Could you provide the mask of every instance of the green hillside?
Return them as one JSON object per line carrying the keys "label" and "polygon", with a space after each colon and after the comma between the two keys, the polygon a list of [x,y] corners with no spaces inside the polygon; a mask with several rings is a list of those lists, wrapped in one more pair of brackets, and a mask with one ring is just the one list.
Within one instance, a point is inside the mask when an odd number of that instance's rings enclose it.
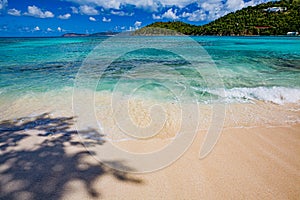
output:
{"label": "green hillside", "polygon": [[[254,7],[248,7],[220,18],[208,24],[201,26],[196,26],[180,22],[159,22],[151,24],[145,27],[153,27],[164,28],[174,30],[186,35],[285,35],[289,32],[300,32],[300,5],[299,0],[283,0],[275,2],[270,2],[258,5]],[[135,33],[137,34],[144,34],[148,31],[142,28]]]}

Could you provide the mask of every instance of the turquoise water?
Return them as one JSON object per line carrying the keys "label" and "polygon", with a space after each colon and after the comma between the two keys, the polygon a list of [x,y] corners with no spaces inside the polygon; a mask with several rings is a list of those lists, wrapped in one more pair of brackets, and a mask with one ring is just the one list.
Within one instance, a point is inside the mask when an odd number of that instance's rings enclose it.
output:
{"label": "turquoise water", "polygon": [[[139,91],[143,95],[153,92],[156,97],[161,98],[172,96],[170,91],[162,86],[167,83],[180,90],[188,90],[187,95],[191,95],[200,102],[213,98],[228,101],[237,101],[260,100],[281,104],[288,103],[298,103],[300,99],[300,37],[193,37],[208,53],[216,65],[219,75],[211,74],[213,78],[222,80],[225,88],[225,94],[220,93],[221,88],[209,88],[188,62],[178,55],[161,50],[143,48],[126,54],[113,61],[106,69],[96,89],[98,91],[113,91],[117,84],[127,88],[131,85],[142,85]],[[29,93],[38,93],[52,91],[59,91],[67,87],[73,87],[76,76],[78,71],[91,51],[109,37],[100,37],[96,38],[0,38],[0,98],[16,98]],[[169,72],[169,66],[189,80],[187,85],[180,82],[173,73]],[[97,78],[97,69],[91,69],[90,78]],[[181,37],[174,37],[174,40],[181,40]],[[139,77],[134,79],[123,77]],[[118,48],[125,48],[121,44]],[[116,51],[112,47],[111,51]]]}

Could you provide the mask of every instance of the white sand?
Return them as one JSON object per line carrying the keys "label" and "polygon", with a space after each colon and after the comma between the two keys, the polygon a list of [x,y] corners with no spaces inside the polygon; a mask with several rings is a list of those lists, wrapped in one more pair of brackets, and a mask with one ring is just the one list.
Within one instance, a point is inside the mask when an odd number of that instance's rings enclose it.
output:
{"label": "white sand", "polygon": [[[78,153],[85,151],[75,131],[74,119],[60,118],[72,116],[71,96],[67,94],[63,97],[47,94],[33,99],[28,97],[0,106],[1,114],[0,145],[1,149],[0,158],[0,199],[39,199],[43,198],[52,199],[298,199],[300,195],[300,127],[299,123],[300,115],[299,105],[289,105],[279,106],[274,104],[259,102],[252,104],[232,104],[227,107],[226,112],[225,124],[221,136],[212,152],[203,160],[199,160],[199,151],[204,139],[210,121],[211,111],[210,106],[200,105],[203,114],[201,120],[204,125],[199,128],[196,139],[188,150],[183,156],[171,165],[156,172],[136,175],[117,172],[99,163],[89,154]],[[178,108],[174,105],[164,104],[170,117],[166,127],[151,142],[130,140],[115,143],[121,148],[134,152],[150,152],[163,147],[170,142],[178,127],[176,112]],[[102,123],[103,127],[112,131],[113,135],[118,135],[120,130],[115,125],[110,107],[104,105],[109,102],[109,97],[103,96],[98,98],[102,106],[97,108],[96,116]],[[141,106],[136,104],[130,112],[133,118],[141,127],[149,124],[149,112]],[[38,116],[16,121],[10,120],[32,115]],[[47,111],[51,114],[39,116]],[[43,135],[48,132],[54,134]]]}

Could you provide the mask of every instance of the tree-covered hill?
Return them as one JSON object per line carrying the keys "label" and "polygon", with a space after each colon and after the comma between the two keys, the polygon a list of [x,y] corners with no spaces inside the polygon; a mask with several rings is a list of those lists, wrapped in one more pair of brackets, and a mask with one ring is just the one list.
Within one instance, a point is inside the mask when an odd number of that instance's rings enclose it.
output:
{"label": "tree-covered hill", "polygon": [[147,32],[146,28],[152,27],[157,28],[164,28],[174,30],[187,35],[285,35],[289,32],[300,32],[300,0],[282,0],[275,2],[270,2],[251,7],[251,6],[227,15],[216,20],[208,24],[201,26],[192,25],[181,22],[159,22],[151,24],[137,31],[136,34],[146,34]]}

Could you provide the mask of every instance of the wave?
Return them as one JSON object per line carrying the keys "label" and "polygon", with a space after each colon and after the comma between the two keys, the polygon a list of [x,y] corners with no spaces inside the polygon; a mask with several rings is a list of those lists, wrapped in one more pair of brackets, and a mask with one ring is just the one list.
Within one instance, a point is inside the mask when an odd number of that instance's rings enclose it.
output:
{"label": "wave", "polygon": [[239,88],[225,89],[224,93],[223,94],[218,90],[209,90],[208,92],[212,94],[220,96],[225,99],[225,101],[230,102],[238,100],[240,102],[245,102],[253,100],[259,100],[263,101],[270,102],[281,105],[288,103],[299,103],[300,101],[300,88],[293,88],[279,87],[273,86],[275,87],[267,87],[245,88]]}

